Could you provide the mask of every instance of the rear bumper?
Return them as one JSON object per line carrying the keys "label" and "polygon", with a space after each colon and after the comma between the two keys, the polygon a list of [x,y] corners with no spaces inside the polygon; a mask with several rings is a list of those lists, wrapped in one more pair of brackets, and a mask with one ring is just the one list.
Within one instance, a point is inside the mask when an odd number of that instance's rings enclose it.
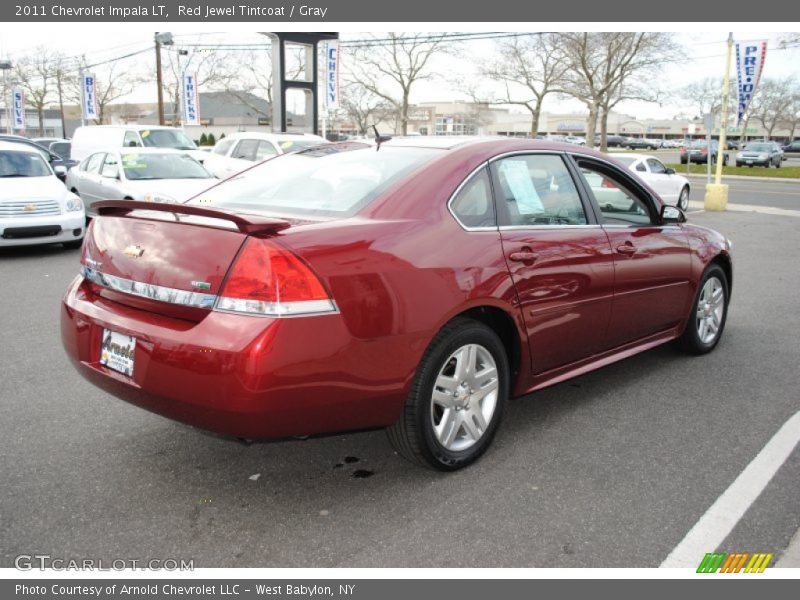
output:
{"label": "rear bumper", "polygon": [[[218,433],[256,439],[276,438],[388,426],[398,418],[418,359],[419,341],[403,335],[365,341],[352,336],[340,314],[309,317],[275,319],[211,312],[198,323],[171,318],[121,305],[95,296],[82,277],[75,278],[62,302],[61,327],[63,345],[74,366],[86,379],[114,396],[166,417]],[[105,328],[136,337],[133,377],[128,377],[99,364],[101,336]]]}

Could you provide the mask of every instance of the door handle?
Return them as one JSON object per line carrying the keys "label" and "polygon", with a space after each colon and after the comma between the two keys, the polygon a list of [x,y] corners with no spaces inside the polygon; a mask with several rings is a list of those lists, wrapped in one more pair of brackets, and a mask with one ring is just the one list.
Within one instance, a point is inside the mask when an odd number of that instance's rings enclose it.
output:
{"label": "door handle", "polygon": [[635,246],[631,242],[627,242],[616,247],[616,251],[621,254],[631,255],[635,254],[637,250]]}
{"label": "door handle", "polygon": [[516,262],[521,262],[525,264],[532,264],[539,256],[528,248],[524,248],[519,251],[513,252],[509,255],[509,259]]}

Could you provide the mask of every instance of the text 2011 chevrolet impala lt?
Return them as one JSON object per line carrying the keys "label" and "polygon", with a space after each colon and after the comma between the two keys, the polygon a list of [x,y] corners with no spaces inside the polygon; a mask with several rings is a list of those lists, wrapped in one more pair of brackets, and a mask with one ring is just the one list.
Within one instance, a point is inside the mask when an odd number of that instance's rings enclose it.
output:
{"label": "text 2011 chevrolet impala lt", "polygon": [[64,347],[81,374],[106,391],[151,411],[216,432],[257,440],[386,426],[394,447],[406,458],[444,470],[462,468],[487,450],[508,400],[673,340],[691,354],[712,351],[723,333],[732,281],[730,243],[715,231],[687,224],[681,210],[663,203],[637,176],[596,152],[571,145],[523,140],[420,138],[378,144],[344,143],[322,146],[267,161],[181,205],[110,201],[100,205],[83,247],[82,270],[64,297],[61,321]]}

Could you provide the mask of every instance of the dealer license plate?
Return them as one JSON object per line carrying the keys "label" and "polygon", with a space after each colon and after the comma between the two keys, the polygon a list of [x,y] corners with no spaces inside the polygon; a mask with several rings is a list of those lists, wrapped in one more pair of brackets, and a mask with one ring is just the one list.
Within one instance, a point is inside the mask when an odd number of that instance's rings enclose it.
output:
{"label": "dealer license plate", "polygon": [[134,363],[134,356],[136,341],[134,337],[107,329],[103,329],[103,334],[100,353],[100,364],[130,377],[133,375]]}

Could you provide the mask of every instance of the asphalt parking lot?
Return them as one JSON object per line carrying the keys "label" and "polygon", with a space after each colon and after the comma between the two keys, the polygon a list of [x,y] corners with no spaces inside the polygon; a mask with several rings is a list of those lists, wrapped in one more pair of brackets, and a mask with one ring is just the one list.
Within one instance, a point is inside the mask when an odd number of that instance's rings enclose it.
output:
{"label": "asphalt parking lot", "polygon": [[[59,297],[78,270],[79,252],[59,248],[0,249],[0,278],[3,282],[0,407],[0,568],[13,566],[15,555],[39,553],[66,558],[138,559],[193,558],[196,567],[452,567],[657,567],[787,420],[800,409],[797,371],[800,358],[797,263],[800,252],[800,183],[734,184],[730,202],[795,210],[794,216],[755,211],[693,212],[689,220],[718,229],[734,240],[735,280],[726,333],[713,354],[693,359],[665,346],[511,403],[494,445],[477,465],[450,475],[415,468],[394,454],[382,431],[246,446],[180,425],[121,402],[84,382],[68,364],[59,342]],[[772,552],[779,556],[800,525],[800,448],[796,448],[718,548],[723,551]],[[701,208],[702,186],[694,185],[692,211]]]}

